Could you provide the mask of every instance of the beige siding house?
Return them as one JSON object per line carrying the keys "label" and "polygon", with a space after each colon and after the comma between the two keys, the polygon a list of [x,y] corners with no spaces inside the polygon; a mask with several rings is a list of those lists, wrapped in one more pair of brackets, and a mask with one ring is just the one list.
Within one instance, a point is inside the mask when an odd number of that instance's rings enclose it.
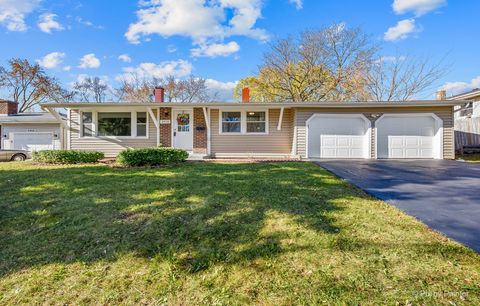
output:
{"label": "beige siding house", "polygon": [[438,101],[375,102],[262,103],[163,103],[160,98],[159,102],[145,103],[86,103],[46,104],[42,107],[57,117],[59,109],[67,109],[65,148],[75,150],[95,150],[104,152],[108,157],[113,157],[126,148],[140,148],[160,146],[180,148],[189,151],[192,155],[225,158],[231,157],[286,158],[314,159],[318,158],[367,159],[453,159],[455,155],[454,148],[453,109],[465,101],[442,100]]}

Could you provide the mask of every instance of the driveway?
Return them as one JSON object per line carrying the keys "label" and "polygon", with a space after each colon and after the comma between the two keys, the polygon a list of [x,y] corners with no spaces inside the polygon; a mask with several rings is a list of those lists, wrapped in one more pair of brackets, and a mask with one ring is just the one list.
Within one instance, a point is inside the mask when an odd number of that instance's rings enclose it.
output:
{"label": "driveway", "polygon": [[461,243],[475,250],[480,253],[480,164],[474,164],[462,162],[445,160],[322,160],[315,163],[364,190],[368,193],[391,204],[422,221],[430,227]]}

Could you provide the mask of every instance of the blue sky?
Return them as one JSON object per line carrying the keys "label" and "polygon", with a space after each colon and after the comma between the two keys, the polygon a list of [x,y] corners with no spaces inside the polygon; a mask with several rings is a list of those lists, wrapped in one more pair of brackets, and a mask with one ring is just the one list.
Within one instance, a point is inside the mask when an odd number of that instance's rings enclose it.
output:
{"label": "blue sky", "polygon": [[[224,99],[231,99],[231,90],[237,80],[254,73],[263,53],[268,48],[268,41],[307,29],[342,22],[351,27],[360,26],[377,42],[382,44],[382,56],[411,55],[432,58],[435,62],[444,58],[450,68],[447,75],[438,83],[438,88],[446,88],[449,95],[480,86],[480,64],[478,30],[480,26],[480,0],[455,1],[451,0],[344,0],[336,1],[314,0],[161,0],[126,1],[74,0],[0,0],[0,64],[4,66],[11,57],[25,58],[41,63],[50,75],[56,76],[67,86],[83,75],[98,76],[113,86],[125,73],[134,72],[141,75],[162,77],[170,73],[180,78],[192,74],[208,79],[208,85]],[[434,93],[426,93],[424,98],[432,98]]]}

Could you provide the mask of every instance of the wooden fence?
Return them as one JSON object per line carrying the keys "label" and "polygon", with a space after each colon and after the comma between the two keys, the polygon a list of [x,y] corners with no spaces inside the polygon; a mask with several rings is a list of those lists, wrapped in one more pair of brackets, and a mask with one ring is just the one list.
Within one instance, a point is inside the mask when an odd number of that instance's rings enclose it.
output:
{"label": "wooden fence", "polygon": [[472,118],[463,118],[455,120],[455,150],[461,150],[464,146],[473,145],[480,145],[480,117],[474,117]]}

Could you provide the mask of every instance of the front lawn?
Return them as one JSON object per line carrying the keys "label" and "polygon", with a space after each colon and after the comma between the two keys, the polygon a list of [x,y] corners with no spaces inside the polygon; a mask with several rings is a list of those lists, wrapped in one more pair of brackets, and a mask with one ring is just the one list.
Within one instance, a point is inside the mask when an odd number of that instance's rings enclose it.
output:
{"label": "front lawn", "polygon": [[476,253],[433,232],[417,221],[383,202],[371,198],[350,185],[310,163],[249,164],[189,163],[177,167],[150,169],[114,169],[104,166],[38,166],[31,163],[0,163],[0,304],[263,304],[267,305],[312,304],[429,304],[480,304],[480,258]]}
{"label": "front lawn", "polygon": [[468,162],[480,163],[480,154],[465,154],[460,156],[460,159],[462,159]]}

